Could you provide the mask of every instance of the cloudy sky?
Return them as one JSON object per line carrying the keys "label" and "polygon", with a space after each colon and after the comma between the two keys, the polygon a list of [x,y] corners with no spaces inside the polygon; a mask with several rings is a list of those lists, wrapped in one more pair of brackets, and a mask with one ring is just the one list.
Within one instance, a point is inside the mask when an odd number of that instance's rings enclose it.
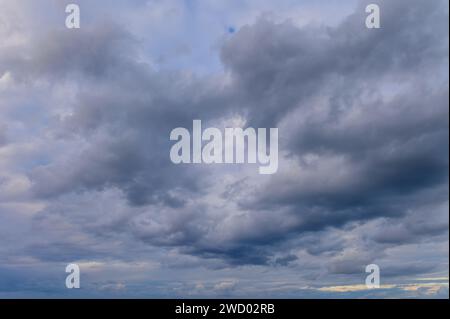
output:
{"label": "cloudy sky", "polygon": [[[381,11],[381,29],[366,29],[365,1],[262,0],[226,1],[171,0],[75,1],[81,8],[81,29],[65,28],[67,1],[0,0],[0,297],[292,297],[297,298],[448,297],[449,182],[449,63],[448,2],[444,0],[377,0]],[[193,119],[201,119],[204,127],[275,127],[279,129],[279,169],[275,175],[260,175],[255,165],[174,165],[170,160],[170,131],[177,127],[191,128]],[[65,288],[66,264],[77,263],[81,270],[81,289]],[[374,263],[381,267],[381,288],[365,288],[365,266]]]}

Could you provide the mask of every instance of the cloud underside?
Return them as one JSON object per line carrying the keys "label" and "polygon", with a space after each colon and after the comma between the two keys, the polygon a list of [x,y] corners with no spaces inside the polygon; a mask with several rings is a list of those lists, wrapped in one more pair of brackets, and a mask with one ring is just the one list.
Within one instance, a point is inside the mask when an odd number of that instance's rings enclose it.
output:
{"label": "cloud underside", "polygon": [[[386,290],[448,294],[448,284],[422,287],[402,283],[390,285],[387,281],[433,274],[448,276],[448,2],[404,1],[381,1],[382,29],[365,29],[365,3],[358,4],[354,12],[333,27],[311,24],[300,27],[289,21],[274,21],[264,16],[222,39],[218,53],[223,71],[200,75],[185,69],[160,69],[147,61],[139,37],[117,23],[93,23],[74,32],[63,29],[39,32],[21,42],[11,35],[0,48],[0,113],[0,205],[6,246],[0,249],[0,266],[10,270],[10,262],[59,263],[77,261],[122,262],[153,261],[157,267],[204,269],[231,277],[230,268],[242,275],[250,267],[297,274],[299,280],[310,288],[317,282],[324,286],[314,293],[359,292],[359,286],[345,286],[338,278],[354,278],[363,284],[364,266],[378,262],[386,279]],[[174,165],[170,160],[170,131],[177,127],[192,128],[192,119],[201,119],[203,125],[221,128],[243,122],[245,127],[277,127],[279,131],[279,172],[271,176],[259,175],[255,165]],[[209,287],[225,294],[240,284],[227,280]]]}

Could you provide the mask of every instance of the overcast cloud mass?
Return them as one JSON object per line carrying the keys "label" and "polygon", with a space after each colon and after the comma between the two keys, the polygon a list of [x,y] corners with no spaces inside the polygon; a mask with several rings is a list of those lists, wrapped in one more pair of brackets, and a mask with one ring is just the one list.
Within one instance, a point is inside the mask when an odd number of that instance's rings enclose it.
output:
{"label": "overcast cloud mass", "polygon": [[[0,0],[0,297],[280,297],[313,298],[369,297],[448,298],[449,222],[449,63],[448,4],[447,0],[341,1],[284,0],[206,1],[187,0],[71,1],[81,6],[81,29],[66,29],[65,1]],[[279,131],[279,169],[275,175],[259,175],[254,165],[174,165],[170,160],[170,131],[177,127],[192,128],[192,119],[201,119],[204,127],[277,127]],[[77,263],[81,269],[81,289],[65,289],[66,264]],[[381,7],[381,29],[367,29],[365,6],[373,1]],[[374,263],[381,267],[381,289],[365,288],[365,266]]]}

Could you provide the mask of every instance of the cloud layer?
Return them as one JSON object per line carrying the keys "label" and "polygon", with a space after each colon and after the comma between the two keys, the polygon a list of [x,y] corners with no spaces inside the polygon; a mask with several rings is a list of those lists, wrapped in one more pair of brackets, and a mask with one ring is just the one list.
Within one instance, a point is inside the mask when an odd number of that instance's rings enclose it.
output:
{"label": "cloud layer", "polygon": [[[65,263],[80,262],[85,284],[79,296],[151,296],[424,297],[448,297],[448,110],[448,5],[447,1],[380,1],[382,29],[365,29],[365,1],[334,9],[333,5],[320,4],[322,15],[316,16],[318,8],[308,1],[298,4],[284,1],[277,9],[268,3],[243,2],[242,7],[226,7],[221,21],[198,33],[176,36],[190,24],[198,29],[220,10],[211,3],[189,6],[188,2],[156,1],[118,4],[99,20],[101,8],[80,0],[83,20],[80,30],[67,30],[57,17],[62,6],[49,3],[54,15],[26,1],[16,5],[1,0],[0,23],[0,131],[0,296],[72,296],[63,288]],[[279,127],[280,170],[273,176],[259,175],[252,165],[174,165],[169,159],[169,132],[176,127],[191,127],[193,119],[201,119],[205,126]],[[380,264],[384,288],[376,291],[363,290],[365,264]],[[146,29],[159,30],[153,41],[146,36]],[[290,15],[282,8],[292,8]]]}

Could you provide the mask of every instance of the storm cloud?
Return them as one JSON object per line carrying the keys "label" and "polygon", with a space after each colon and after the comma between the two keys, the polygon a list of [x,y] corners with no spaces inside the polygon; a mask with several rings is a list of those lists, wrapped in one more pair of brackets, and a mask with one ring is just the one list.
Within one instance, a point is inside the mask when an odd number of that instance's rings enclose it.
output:
{"label": "storm cloud", "polygon": [[[376,262],[393,285],[392,296],[425,297],[432,293],[448,296],[448,162],[449,147],[448,32],[448,5],[447,1],[378,1],[382,15],[382,28],[369,30],[364,26],[366,1],[355,3],[349,12],[341,12],[339,21],[329,24],[314,19],[300,25],[291,18],[262,14],[239,25],[235,32],[217,35],[206,56],[212,55],[210,72],[204,72],[195,49],[179,51],[183,43],[173,43],[177,53],[167,61],[154,56],[157,45],[147,38],[137,21],[145,21],[149,3],[133,3],[120,18],[93,19],[99,8],[81,1],[82,11],[92,9],[80,30],[49,26],[55,19],[38,10],[48,25],[39,29],[29,27],[25,7],[3,4],[20,17],[14,22],[0,11],[3,42],[0,46],[0,233],[0,295],[14,290],[36,291],[40,289],[15,284],[18,271],[6,282],[1,276],[17,265],[25,269],[23,277],[29,278],[29,267],[51,264],[51,270],[74,260],[84,264],[89,273],[105,269],[103,282],[88,281],[91,289],[126,295],[145,294],[145,288],[129,272],[151,272],[157,296],[178,296],[193,290],[197,296],[237,296],[262,291],[282,291],[281,296],[334,296],[338,288],[319,290],[327,286],[336,287],[350,281],[364,284],[364,266]],[[175,165],[169,159],[171,129],[178,127],[191,128],[193,119],[201,119],[205,126],[278,127],[280,140],[279,171],[272,176],[258,175],[250,165]],[[405,282],[408,278],[446,277],[440,289],[417,292]],[[190,12],[184,5],[169,1],[159,3],[162,13],[189,20]],[[190,283],[183,278],[196,270],[209,278]],[[266,274],[267,286],[263,288],[252,272]],[[124,276],[123,282],[109,282],[119,274]],[[181,65],[177,63],[191,55],[193,59]],[[48,288],[58,294],[50,278]],[[167,37],[176,33],[167,26]],[[180,269],[187,270],[179,275],[171,276]]]}

